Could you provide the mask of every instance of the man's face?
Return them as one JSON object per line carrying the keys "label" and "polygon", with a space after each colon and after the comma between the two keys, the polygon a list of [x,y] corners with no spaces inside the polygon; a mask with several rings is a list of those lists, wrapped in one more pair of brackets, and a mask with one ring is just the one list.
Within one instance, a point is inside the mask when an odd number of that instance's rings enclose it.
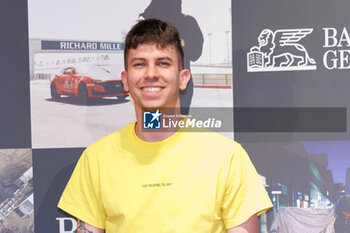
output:
{"label": "man's face", "polygon": [[122,79],[125,91],[129,91],[135,103],[135,107],[139,110],[142,108],[150,109],[171,108],[180,107],[179,90],[183,90],[185,89],[190,78],[190,74],[189,70],[180,70],[178,55],[174,46],[170,45],[163,48],[154,43],[145,43],[143,44],[139,44],[136,49],[130,49],[128,53],[127,62],[127,71],[122,71]]}

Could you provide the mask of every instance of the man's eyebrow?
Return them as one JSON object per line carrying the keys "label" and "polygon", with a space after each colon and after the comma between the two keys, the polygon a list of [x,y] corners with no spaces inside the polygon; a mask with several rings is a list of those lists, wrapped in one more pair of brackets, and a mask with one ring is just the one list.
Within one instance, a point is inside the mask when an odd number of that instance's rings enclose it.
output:
{"label": "man's eyebrow", "polygon": [[[142,61],[142,62],[147,60],[146,58],[140,57],[135,57],[133,58],[132,58],[130,62],[132,63],[134,62],[138,62]],[[168,61],[172,62],[174,60],[167,56],[164,57],[160,57],[156,58],[156,60],[161,61]]]}
{"label": "man's eyebrow", "polygon": [[140,57],[135,57],[133,58],[132,58],[130,62],[139,61],[144,61],[147,59]]}
{"label": "man's eyebrow", "polygon": [[165,60],[172,61],[172,59],[171,58],[166,56],[167,57],[160,57],[156,59],[158,60]]}

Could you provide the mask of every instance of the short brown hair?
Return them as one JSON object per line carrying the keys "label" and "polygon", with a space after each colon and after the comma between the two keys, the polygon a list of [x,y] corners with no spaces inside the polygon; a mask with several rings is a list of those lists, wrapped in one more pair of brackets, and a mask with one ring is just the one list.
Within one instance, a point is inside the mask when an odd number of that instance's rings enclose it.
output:
{"label": "short brown hair", "polygon": [[184,55],[183,50],[181,45],[181,41],[180,34],[177,28],[168,22],[163,21],[156,19],[144,19],[146,20],[141,20],[136,24],[132,28],[128,33],[125,40],[124,57],[124,66],[127,71],[127,61],[128,53],[130,49],[136,49],[139,44],[148,43],[155,43],[162,48],[163,48],[169,45],[173,45],[178,53],[179,61],[179,66],[182,70],[184,62]]}

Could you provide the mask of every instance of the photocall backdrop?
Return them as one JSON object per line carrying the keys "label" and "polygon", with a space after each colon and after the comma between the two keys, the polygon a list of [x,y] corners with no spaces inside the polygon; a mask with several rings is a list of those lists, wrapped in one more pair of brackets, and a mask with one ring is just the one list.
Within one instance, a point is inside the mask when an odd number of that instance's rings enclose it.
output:
{"label": "photocall backdrop", "polygon": [[[102,67],[118,78],[123,67],[122,56],[123,40],[127,31],[138,19],[154,17],[169,20],[179,27],[186,43],[186,66],[191,69],[193,83],[190,107],[234,107],[235,140],[244,145],[264,182],[275,207],[259,219],[261,232],[271,232],[278,227],[278,220],[297,210],[306,210],[296,213],[300,225],[309,216],[316,213],[307,211],[315,208],[326,217],[328,225],[335,223],[337,233],[344,229],[345,217],[343,213],[349,211],[350,179],[350,140],[348,131],[349,81],[349,41],[348,28],[350,3],[344,0],[333,2],[312,0],[306,3],[300,0],[287,2],[274,1],[205,1],[200,3],[191,1],[115,1],[106,0],[97,2],[24,0],[11,1],[6,0],[0,2],[0,23],[2,31],[0,39],[0,71],[2,83],[0,87],[0,178],[0,232],[73,232],[77,224],[72,217],[57,210],[56,205],[60,195],[81,153],[90,143],[134,120],[131,98],[119,99],[109,97],[83,104],[70,97],[62,97],[59,101],[51,99],[50,90],[51,80],[65,67],[85,65]],[[334,220],[334,211],[339,215]],[[230,138],[234,135],[222,133]]]}
{"label": "photocall backdrop", "polygon": [[[289,229],[299,229],[294,232],[332,231],[328,227],[335,226],[335,232],[345,232],[345,214],[350,211],[350,150],[349,117],[350,95],[348,89],[350,85],[349,41],[349,1],[341,0],[331,2],[324,0],[296,1],[257,1],[253,0],[243,1],[232,0],[232,4],[234,100],[235,139],[243,144],[260,174],[266,178],[266,186],[275,207],[266,215],[266,222],[271,233],[276,231],[282,222]],[[292,207],[302,207],[302,211]],[[323,217],[318,219],[317,214]],[[306,211],[311,208],[316,210]]]}

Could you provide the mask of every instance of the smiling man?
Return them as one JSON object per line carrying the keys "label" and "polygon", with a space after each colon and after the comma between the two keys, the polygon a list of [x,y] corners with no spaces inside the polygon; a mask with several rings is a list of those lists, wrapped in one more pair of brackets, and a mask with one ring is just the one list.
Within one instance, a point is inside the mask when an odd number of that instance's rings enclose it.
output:
{"label": "smiling man", "polygon": [[121,75],[125,90],[129,92],[134,102],[136,121],[91,145],[83,153],[61,198],[58,207],[79,219],[77,233],[88,232],[99,233],[103,232],[114,233],[160,233],[164,232],[185,233],[191,232],[206,233],[258,233],[258,225],[257,216],[271,207],[271,203],[256,171],[245,151],[238,143],[213,132],[190,132],[181,129],[150,131],[143,130],[143,110],[165,112],[181,116],[179,91],[185,89],[190,78],[190,71],[183,68],[183,54],[180,36],[176,28],[169,23],[153,19],[147,19],[136,24],[126,36],[124,56],[125,68]]}

